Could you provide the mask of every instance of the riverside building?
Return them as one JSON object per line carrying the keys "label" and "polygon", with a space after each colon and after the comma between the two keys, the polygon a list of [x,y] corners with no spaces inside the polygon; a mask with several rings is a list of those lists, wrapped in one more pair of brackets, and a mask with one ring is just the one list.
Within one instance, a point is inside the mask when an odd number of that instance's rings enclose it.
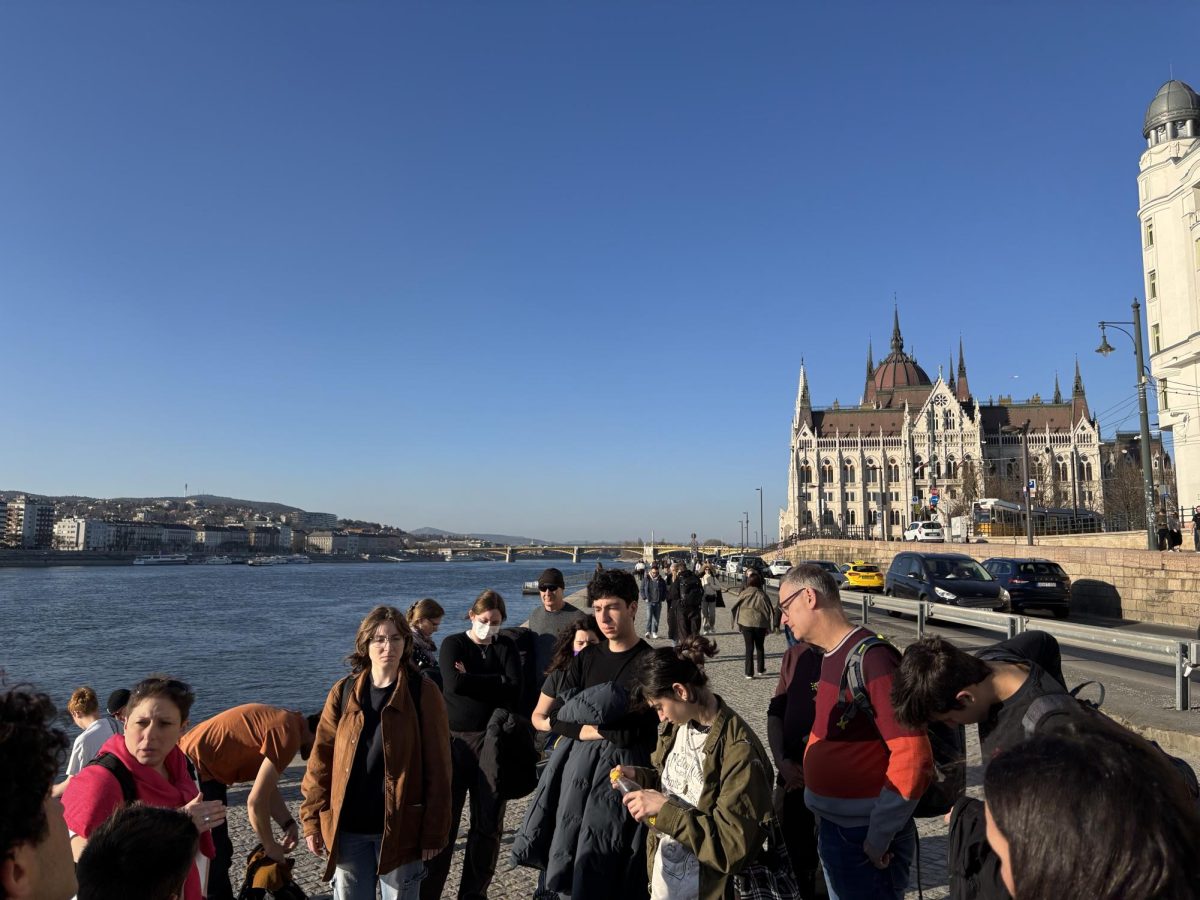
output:
{"label": "riverside building", "polygon": [[788,505],[779,514],[779,533],[783,541],[815,529],[897,540],[909,521],[927,518],[947,519],[970,511],[973,500],[988,497],[1021,497],[1023,438],[1017,431],[1028,422],[1029,477],[1039,480],[1036,504],[1103,511],[1099,427],[1089,408],[1077,362],[1070,397],[1063,396],[1056,377],[1053,399],[1046,403],[1038,396],[1015,404],[1009,396],[982,403],[972,393],[960,339],[957,367],[933,380],[905,349],[896,311],[889,355],[876,366],[869,346],[862,398],[857,406],[812,408],[807,370],[802,363],[791,432],[788,478]]}

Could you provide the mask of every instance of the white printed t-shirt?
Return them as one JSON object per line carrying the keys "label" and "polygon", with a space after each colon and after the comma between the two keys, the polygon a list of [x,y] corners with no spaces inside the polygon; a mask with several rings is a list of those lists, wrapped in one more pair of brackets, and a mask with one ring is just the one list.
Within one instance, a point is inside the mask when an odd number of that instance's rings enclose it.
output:
{"label": "white printed t-shirt", "polygon": [[[709,734],[709,729],[699,729],[694,721],[677,730],[675,742],[665,760],[661,779],[662,791],[669,798],[693,808],[698,801],[704,786],[702,774],[705,758],[704,746]],[[656,848],[651,887],[651,900],[699,900],[699,862],[690,850],[667,835],[662,835]]]}

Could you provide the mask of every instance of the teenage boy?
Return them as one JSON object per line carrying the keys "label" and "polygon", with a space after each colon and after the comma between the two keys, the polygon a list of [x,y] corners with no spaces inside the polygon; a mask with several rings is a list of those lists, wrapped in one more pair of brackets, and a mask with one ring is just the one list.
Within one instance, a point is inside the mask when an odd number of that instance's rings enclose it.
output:
{"label": "teenage boy", "polygon": [[75,895],[77,887],[72,852],[60,802],[51,795],[54,778],[64,757],[67,741],[62,731],[53,727],[55,709],[48,696],[19,689],[0,695],[0,899],[68,900]]}
{"label": "teenage boy", "polygon": [[[933,758],[928,736],[922,731],[904,727],[896,719],[890,696],[893,676],[898,664],[896,654],[882,644],[861,651],[858,645],[873,633],[849,622],[844,613],[836,583],[827,571],[811,564],[794,566],[782,579],[779,604],[795,637],[823,651],[815,702],[814,720],[804,757],[805,803],[818,819],[818,850],[831,900],[873,898],[901,900],[907,888],[910,868],[916,851],[915,807],[933,775]],[[861,669],[873,714],[849,715],[843,699],[844,677],[851,653],[861,652]]]}
{"label": "teenage boy", "polygon": [[538,588],[541,604],[532,610],[526,624],[529,630],[534,636],[534,681],[539,692],[545,679],[545,671],[550,661],[556,641],[563,628],[586,613],[565,601],[565,582],[563,574],[559,569],[551,567],[544,570],[538,578]]}

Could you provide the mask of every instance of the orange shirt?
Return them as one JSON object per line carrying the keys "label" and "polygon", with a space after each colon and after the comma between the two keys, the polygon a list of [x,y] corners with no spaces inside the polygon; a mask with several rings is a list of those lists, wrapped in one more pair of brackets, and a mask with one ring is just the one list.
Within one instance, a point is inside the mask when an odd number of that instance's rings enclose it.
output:
{"label": "orange shirt", "polygon": [[269,759],[280,772],[293,760],[300,746],[304,720],[299,713],[263,704],[245,704],[220,713],[189,730],[180,740],[179,747],[196,765],[201,779],[218,781],[227,785],[254,781],[264,758]]}

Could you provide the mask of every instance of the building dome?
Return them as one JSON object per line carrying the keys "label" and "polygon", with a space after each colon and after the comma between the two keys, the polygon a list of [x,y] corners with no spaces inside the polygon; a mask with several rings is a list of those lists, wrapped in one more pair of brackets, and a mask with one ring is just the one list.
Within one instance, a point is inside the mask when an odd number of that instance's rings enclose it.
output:
{"label": "building dome", "polygon": [[1144,121],[1143,136],[1149,138],[1154,129],[1174,121],[1193,119],[1200,119],[1200,96],[1187,84],[1177,80],[1171,80],[1162,85],[1148,107]]}
{"label": "building dome", "polygon": [[907,354],[892,352],[876,369],[872,378],[877,391],[890,391],[899,388],[921,386],[931,386],[932,382],[924,370]]}

